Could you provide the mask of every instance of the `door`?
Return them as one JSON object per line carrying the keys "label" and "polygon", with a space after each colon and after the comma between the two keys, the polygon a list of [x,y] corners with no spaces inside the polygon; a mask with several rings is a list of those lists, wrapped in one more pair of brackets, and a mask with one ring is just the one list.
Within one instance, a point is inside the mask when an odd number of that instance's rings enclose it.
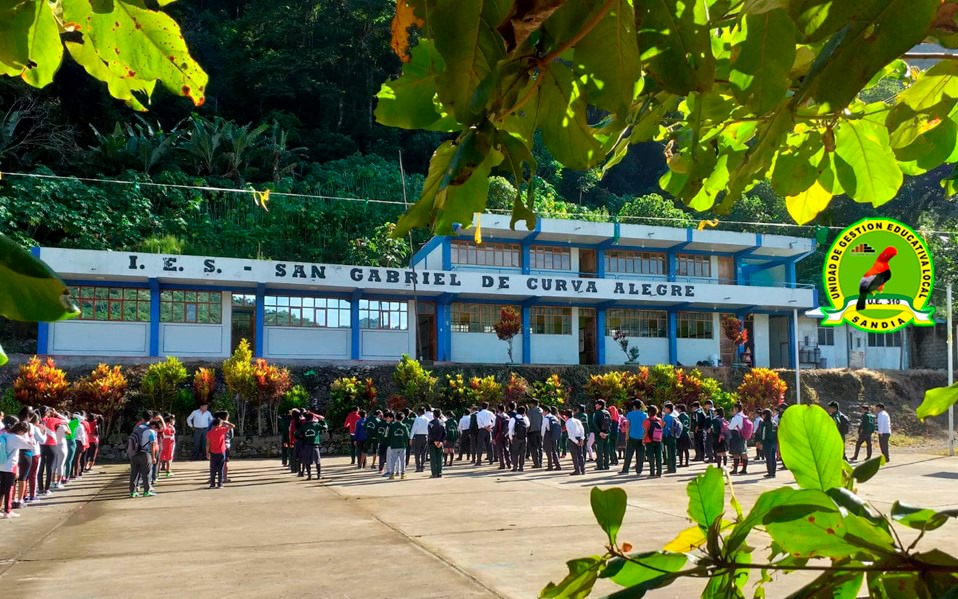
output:
{"label": "door", "polygon": [[597,271],[597,254],[595,250],[579,249],[579,266],[580,276],[586,278],[595,278]]}
{"label": "door", "polygon": [[580,364],[596,364],[597,360],[596,353],[596,314],[594,309],[584,308],[578,308],[579,322],[579,356]]}
{"label": "door", "polygon": [[734,258],[727,256],[720,256],[718,259],[718,272],[719,284],[736,284],[736,276]]}
{"label": "door", "polygon": [[417,302],[416,315],[417,313],[417,347],[418,357],[423,360],[437,360],[437,329],[436,306],[434,302]]}
{"label": "door", "polygon": [[[731,340],[728,339],[724,333],[724,328],[722,328],[720,335],[720,359],[723,366],[731,366],[735,361],[736,347]],[[724,323],[724,319],[727,317],[736,317],[732,314],[719,314],[720,323]]]}
{"label": "door", "polygon": [[256,329],[255,324],[255,310],[250,308],[242,307],[233,307],[231,321],[231,352],[235,351],[239,345],[242,339],[247,339],[252,350],[256,346],[255,333]]}

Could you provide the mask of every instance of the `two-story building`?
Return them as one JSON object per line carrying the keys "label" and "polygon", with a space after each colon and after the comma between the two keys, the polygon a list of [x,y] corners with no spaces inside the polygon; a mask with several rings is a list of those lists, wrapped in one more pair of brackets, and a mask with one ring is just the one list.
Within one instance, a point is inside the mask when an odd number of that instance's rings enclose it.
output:
{"label": "two-story building", "polygon": [[506,344],[498,339],[492,329],[503,306],[513,306],[521,314],[522,330],[514,341],[514,362],[532,364],[622,364],[627,358],[612,335],[621,330],[639,351],[639,364],[734,361],[736,351],[721,333],[721,319],[728,314],[742,318],[749,332],[748,356],[756,366],[794,365],[799,355],[798,314],[817,306],[816,290],[796,284],[796,264],[815,249],[812,239],[771,235],[539,218],[533,231],[509,229],[509,216],[486,214],[481,217],[483,238],[476,244],[471,229],[452,236],[432,238],[415,256],[407,269],[208,257],[44,248],[34,250],[70,285],[83,311],[80,319],[40,325],[38,352],[52,355],[226,357],[243,337],[250,340],[257,356],[287,360],[393,360],[405,353],[436,361],[506,363]]}

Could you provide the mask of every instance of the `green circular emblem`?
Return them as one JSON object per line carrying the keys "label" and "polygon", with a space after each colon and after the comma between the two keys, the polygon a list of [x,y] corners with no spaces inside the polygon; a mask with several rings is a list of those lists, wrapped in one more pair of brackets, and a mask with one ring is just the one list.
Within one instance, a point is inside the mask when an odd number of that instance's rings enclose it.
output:
{"label": "green circular emblem", "polygon": [[845,229],[836,239],[827,252],[823,269],[823,278],[826,295],[833,309],[821,308],[825,318],[821,324],[828,326],[837,326],[845,322],[863,331],[885,333],[896,331],[912,323],[918,326],[934,326],[934,308],[928,305],[934,284],[934,267],[932,257],[924,240],[910,227],[893,219],[874,218],[863,220]]}

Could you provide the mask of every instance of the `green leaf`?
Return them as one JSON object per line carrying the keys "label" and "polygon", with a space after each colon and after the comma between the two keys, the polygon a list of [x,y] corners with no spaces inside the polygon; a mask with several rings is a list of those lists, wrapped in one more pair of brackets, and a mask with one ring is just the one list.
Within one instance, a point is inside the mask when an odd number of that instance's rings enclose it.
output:
{"label": "green leaf", "polygon": [[605,558],[598,556],[570,560],[567,564],[569,574],[557,584],[551,582],[541,591],[539,597],[547,599],[583,599],[590,594],[600,571],[605,565]]}
{"label": "green leaf", "polygon": [[868,584],[869,596],[884,599],[913,599],[927,597],[927,594],[918,591],[924,588],[917,572],[892,572],[882,573],[868,572]]}
{"label": "green leaf", "polygon": [[504,0],[478,0],[467,2],[456,0],[437,0],[431,15],[431,25],[436,48],[445,61],[445,69],[437,77],[439,97],[447,109],[451,111],[459,122],[468,125],[476,123],[491,96],[493,86],[479,86],[487,77],[494,76],[498,62],[506,55],[505,41],[496,29],[505,20],[512,3]]}
{"label": "green leaf", "polygon": [[[839,570],[827,571],[818,576],[814,581],[789,595],[786,599],[855,599],[862,585],[864,572],[843,572]],[[850,565],[861,568],[863,564],[856,562]]]}
{"label": "green leaf", "polygon": [[801,98],[811,97],[828,110],[838,110],[847,106],[867,83],[887,64],[922,41],[940,4],[940,0],[868,0],[857,4],[855,18],[849,22],[833,37],[833,43],[821,52],[806,81],[806,85],[799,94]]}
{"label": "green leaf", "polygon": [[788,408],[783,414],[779,430],[780,451],[784,462],[794,476],[800,487],[807,489],[816,489],[824,491],[841,485],[841,466],[843,451],[841,436],[828,413],[820,406],[796,405]]}
{"label": "green leaf", "polygon": [[681,553],[672,553],[660,551],[630,555],[630,560],[619,558],[612,559],[601,577],[610,578],[617,584],[624,587],[635,587],[659,578],[664,575],[678,572],[688,564],[689,560],[687,556]]}
{"label": "green leaf", "polygon": [[686,529],[681,532],[671,541],[662,548],[667,552],[685,553],[700,548],[707,543],[706,531],[698,525],[696,525]]}
{"label": "green leaf", "polygon": [[852,476],[857,482],[862,483],[866,482],[876,475],[880,468],[885,462],[884,456],[877,456],[858,465],[853,469]]}
{"label": "green leaf", "polygon": [[146,107],[140,98],[149,99],[155,87],[155,81],[146,81],[135,78],[123,78],[116,76],[98,56],[92,44],[75,43],[67,41],[66,46],[71,57],[86,70],[89,75],[107,84],[110,95],[125,102],[131,109],[138,111],[147,111]]}
{"label": "green leaf", "polygon": [[769,511],[778,506],[788,504],[797,491],[789,487],[783,487],[772,491],[768,491],[760,495],[745,519],[738,522],[725,541],[726,548],[730,551],[736,551],[745,541],[753,528],[762,524]]}
{"label": "green leaf", "polygon": [[[817,557],[842,558],[859,552],[860,548],[844,539],[845,527],[842,515],[836,511],[831,512],[815,511],[798,518],[782,522],[771,522],[766,525],[767,533],[793,556],[806,558]],[[773,513],[780,509],[776,508]]]}
{"label": "green leaf", "polygon": [[146,82],[159,81],[172,93],[187,97],[198,107],[204,103],[208,76],[192,58],[177,23],[165,13],[148,9],[141,0],[70,0],[62,3],[64,20],[78,24],[83,35],[83,45],[89,44],[103,65],[116,77]]}
{"label": "green leaf", "polygon": [[779,108],[771,119],[762,123],[757,130],[756,141],[750,148],[743,161],[732,173],[729,180],[728,190],[718,209],[721,212],[728,212],[736,200],[741,198],[746,189],[762,178],[769,167],[775,153],[785,137],[795,127],[794,114],[789,106],[785,104]]}
{"label": "green leaf", "polygon": [[746,33],[744,39],[733,47],[729,80],[736,99],[757,114],[764,114],[777,106],[785,96],[790,84],[789,73],[795,61],[796,28],[789,15],[781,8],[757,14],[747,14],[744,20]]}
{"label": "green leaf", "polygon": [[498,30],[506,42],[508,52],[513,52],[517,47],[522,45],[532,34],[536,32],[551,15],[564,4],[567,0],[532,0],[531,2],[517,3],[514,7],[508,18],[499,25]]}
{"label": "green leaf", "polygon": [[913,142],[922,134],[933,128],[940,121],[947,118],[958,102],[958,63],[950,60],[940,62],[918,77],[917,81],[897,96],[895,104],[890,111],[886,120],[892,146],[896,148],[904,148]]}
{"label": "green leaf", "polygon": [[708,91],[713,84],[716,62],[712,52],[707,0],[650,0],[637,3],[636,17],[640,56],[652,77],[664,88],[673,93],[684,95],[692,91]]}
{"label": "green leaf", "polygon": [[784,196],[796,196],[806,191],[819,177],[823,169],[822,164],[825,152],[821,133],[815,129],[802,133],[789,135],[786,141],[786,146],[777,153],[772,166],[770,183],[775,191]]}
{"label": "green leaf", "polygon": [[710,465],[704,473],[699,475],[687,484],[687,493],[689,497],[688,513],[691,519],[701,527],[707,530],[714,522],[724,514],[725,506],[724,478],[720,469]]}
{"label": "green leaf", "polygon": [[819,42],[846,25],[862,4],[874,3],[874,0],[861,0],[861,2],[845,2],[830,0],[789,0],[788,4],[790,13],[799,30],[803,34],[805,43]]}
{"label": "green leaf", "polygon": [[37,23],[37,16],[42,4],[39,0],[24,1],[20,0],[0,0],[0,73],[10,76],[19,76],[23,73],[30,61],[31,41],[31,33],[36,31]]}
{"label": "green leaf", "polygon": [[[612,0],[612,7],[609,11],[586,36],[575,45],[573,57],[574,74],[585,81],[585,88],[591,104],[625,118],[631,106],[641,72],[635,27],[635,14],[631,0]],[[582,0],[592,7],[591,14],[601,10],[606,0]]]}
{"label": "green leaf", "polygon": [[953,163],[958,161],[958,125],[952,119],[948,118],[928,131],[921,134],[911,143],[907,146],[895,149],[895,155],[904,174],[911,176],[918,176],[926,173],[946,163]]}
{"label": "green leaf", "polygon": [[927,418],[943,414],[958,401],[958,383],[947,387],[933,388],[926,391],[924,399],[916,411],[917,418],[923,421]]}
{"label": "green leaf", "polygon": [[573,76],[569,68],[562,63],[556,62],[549,65],[540,76],[544,78],[539,91],[539,124],[541,128],[543,141],[554,157],[565,166],[574,170],[585,170],[597,164],[603,157],[602,148],[587,121],[587,104],[582,92],[581,85]]}
{"label": "green leaf", "polygon": [[8,357],[7,356],[3,350],[2,346],[0,346],[0,366],[1,366],[5,365],[8,361]]}
{"label": "green leaf", "polygon": [[505,131],[496,131],[496,148],[503,156],[503,167],[512,173],[516,184],[517,194],[513,204],[513,209],[510,227],[514,229],[517,222],[524,221],[529,232],[535,228],[536,216],[534,209],[534,196],[530,193],[528,206],[522,202],[522,193],[519,185],[526,180],[524,165],[528,165],[530,173],[530,185],[536,169],[537,163],[526,143],[517,136]]}
{"label": "green leaf", "polygon": [[871,204],[877,208],[895,198],[903,181],[903,175],[895,157],[889,146],[888,132],[885,128],[868,121],[860,120],[842,121],[835,130],[836,153],[836,170],[839,181],[848,195],[858,202]]}
{"label": "green leaf", "polygon": [[0,234],[0,315],[11,320],[34,322],[50,322],[75,317],[80,312],[64,284],[49,267],[3,234]]}
{"label": "green leaf", "polygon": [[375,112],[376,119],[380,124],[407,129],[423,129],[435,131],[453,131],[460,128],[451,116],[441,114],[440,109],[436,102],[436,73],[442,71],[444,65],[431,40],[421,39],[417,45],[412,48],[410,61],[404,64],[402,76],[395,80],[384,82],[376,96],[378,100]]}
{"label": "green leaf", "polygon": [[893,505],[891,511],[891,516],[893,520],[910,528],[929,531],[939,528],[945,524],[949,518],[954,518],[958,517],[958,510],[937,511],[932,509],[916,507],[896,501]]}
{"label": "green leaf", "polygon": [[[51,83],[55,74],[61,66],[63,55],[63,47],[60,41],[59,26],[50,3],[44,0],[24,2],[23,6],[33,14],[33,22],[26,32],[29,61],[20,75],[22,79],[30,85],[38,88],[43,87]],[[18,37],[16,32],[0,32],[0,36],[11,35]]]}
{"label": "green leaf", "polygon": [[846,509],[849,513],[864,518],[869,521],[871,525],[880,526],[885,523],[884,519],[879,515],[874,513],[865,501],[850,490],[843,487],[836,487],[826,491],[826,494],[839,506]]}
{"label": "green leaf", "polygon": [[623,520],[627,505],[627,493],[620,488],[612,488],[604,491],[595,486],[591,491],[590,500],[593,513],[600,526],[607,534],[611,545],[615,545],[617,535]]}
{"label": "green leaf", "polygon": [[812,221],[827,208],[833,197],[832,193],[828,191],[817,181],[813,181],[810,187],[804,191],[792,196],[788,196],[785,201],[787,210],[797,224],[803,225]]}

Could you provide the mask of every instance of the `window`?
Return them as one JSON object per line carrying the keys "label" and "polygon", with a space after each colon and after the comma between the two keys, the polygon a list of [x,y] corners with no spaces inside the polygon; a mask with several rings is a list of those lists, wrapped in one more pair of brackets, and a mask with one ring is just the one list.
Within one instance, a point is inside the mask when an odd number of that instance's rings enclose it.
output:
{"label": "window", "polygon": [[256,306],[256,296],[252,294],[241,294],[233,293],[231,301],[233,307],[251,308]]}
{"label": "window", "polygon": [[531,313],[532,333],[537,334],[566,335],[571,335],[571,308],[541,307],[533,307]]}
{"label": "window", "polygon": [[397,330],[408,330],[408,302],[391,302],[368,300],[360,300],[359,309],[360,327],[364,329]]}
{"label": "window", "polygon": [[[451,322],[452,332],[465,333],[494,333],[494,324],[499,321],[501,311],[506,305],[480,304],[452,303],[451,308]],[[519,308],[515,307],[518,313]]]}
{"label": "window", "polygon": [[902,334],[900,330],[892,333],[868,333],[867,346],[870,347],[902,347]]}
{"label": "window", "polygon": [[835,346],[835,334],[834,336],[835,328],[833,327],[828,327],[818,326],[818,346]]}
{"label": "window", "polygon": [[222,324],[222,292],[188,291],[162,291],[160,295],[160,321],[166,323]]}
{"label": "window", "polygon": [[511,244],[491,243],[485,243],[478,245],[465,241],[452,241],[451,246],[451,262],[454,264],[519,268],[521,264],[519,246]]}
{"label": "window", "polygon": [[274,296],[264,296],[265,326],[272,326],[339,328],[350,328],[350,305],[348,300],[325,298]]}
{"label": "window", "polygon": [[676,255],[677,276],[704,278],[711,278],[711,259],[709,256],[687,255]]}
{"label": "window", "polygon": [[667,334],[667,312],[627,309],[613,309],[608,311],[605,335],[611,336],[617,331],[622,331],[631,337],[664,338]]}
{"label": "window", "polygon": [[79,319],[86,320],[111,321],[150,322],[150,291],[146,289],[84,286],[70,288],[70,293],[80,306],[81,312]]}
{"label": "window", "polygon": [[610,251],[605,254],[605,269],[607,273],[620,273],[650,275],[666,275],[665,258],[664,254],[645,252],[621,251]]}
{"label": "window", "polygon": [[543,269],[571,271],[571,251],[569,248],[553,247],[534,247],[530,247],[530,269]]}
{"label": "window", "polygon": [[677,315],[677,337],[687,339],[713,339],[713,315],[710,313],[688,312],[679,312]]}

